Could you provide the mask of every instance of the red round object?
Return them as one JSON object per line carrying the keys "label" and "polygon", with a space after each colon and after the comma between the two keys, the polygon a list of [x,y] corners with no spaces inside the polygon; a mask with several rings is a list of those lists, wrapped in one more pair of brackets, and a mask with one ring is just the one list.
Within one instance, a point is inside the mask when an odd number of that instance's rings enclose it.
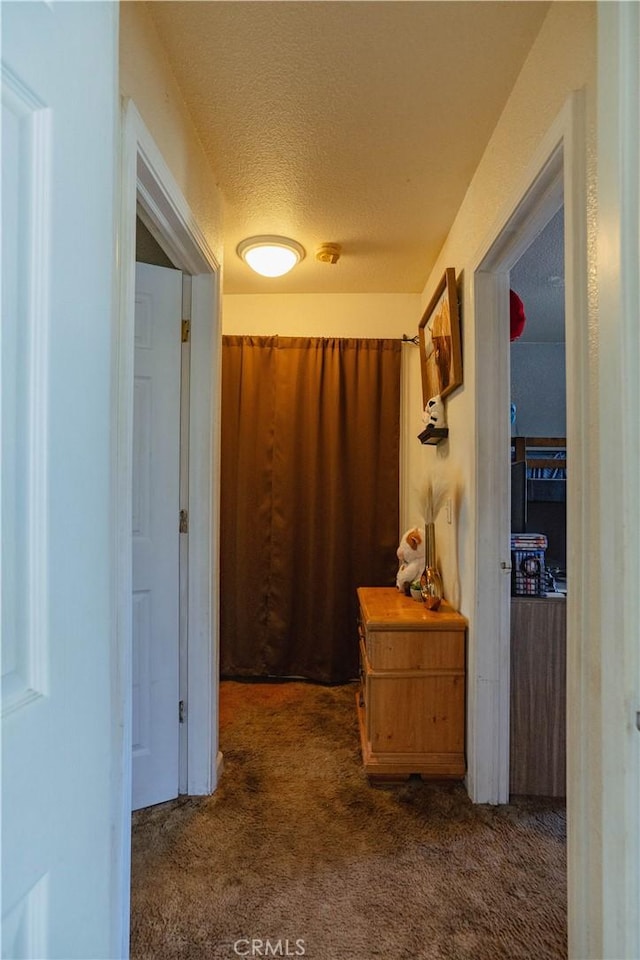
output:
{"label": "red round object", "polygon": [[512,290],[510,290],[510,340],[513,341],[520,337],[525,327],[526,319],[523,303],[519,296]]}

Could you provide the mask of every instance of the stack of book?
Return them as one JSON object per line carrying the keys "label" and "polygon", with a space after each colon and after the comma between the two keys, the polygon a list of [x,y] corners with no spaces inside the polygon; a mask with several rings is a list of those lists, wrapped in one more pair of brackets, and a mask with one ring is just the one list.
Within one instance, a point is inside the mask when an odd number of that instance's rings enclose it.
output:
{"label": "stack of book", "polygon": [[516,533],[511,535],[511,550],[541,550],[546,551],[548,543],[545,535],[537,533]]}
{"label": "stack of book", "polygon": [[512,573],[512,595],[519,596],[539,596],[546,592],[547,577],[545,571],[545,553],[547,546],[547,539],[545,535],[534,533],[517,533],[511,535]]}

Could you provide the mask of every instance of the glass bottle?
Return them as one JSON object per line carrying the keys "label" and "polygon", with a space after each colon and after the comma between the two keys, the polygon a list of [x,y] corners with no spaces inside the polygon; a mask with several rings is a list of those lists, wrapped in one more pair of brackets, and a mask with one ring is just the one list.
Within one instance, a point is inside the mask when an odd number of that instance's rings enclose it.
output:
{"label": "glass bottle", "polygon": [[427,608],[434,611],[438,609],[443,598],[443,585],[441,576],[436,565],[435,542],[435,523],[427,523],[425,527],[425,568],[421,576],[420,582],[422,598]]}

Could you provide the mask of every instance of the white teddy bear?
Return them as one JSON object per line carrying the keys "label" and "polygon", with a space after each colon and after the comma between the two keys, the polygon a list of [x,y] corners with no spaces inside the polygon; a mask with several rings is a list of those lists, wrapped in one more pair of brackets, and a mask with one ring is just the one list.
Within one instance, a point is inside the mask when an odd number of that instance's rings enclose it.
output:
{"label": "white teddy bear", "polygon": [[404,533],[397,551],[397,555],[400,565],[396,580],[397,589],[406,594],[410,584],[421,576],[425,563],[425,549],[423,533],[415,526]]}

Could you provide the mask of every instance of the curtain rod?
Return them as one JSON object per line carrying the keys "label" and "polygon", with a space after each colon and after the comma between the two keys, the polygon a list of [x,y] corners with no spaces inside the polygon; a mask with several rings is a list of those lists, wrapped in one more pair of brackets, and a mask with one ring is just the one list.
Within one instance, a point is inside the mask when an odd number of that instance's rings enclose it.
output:
{"label": "curtain rod", "polygon": [[415,345],[419,345],[419,339],[417,335],[410,337],[405,334],[403,334],[401,339],[403,343],[410,343]]}

